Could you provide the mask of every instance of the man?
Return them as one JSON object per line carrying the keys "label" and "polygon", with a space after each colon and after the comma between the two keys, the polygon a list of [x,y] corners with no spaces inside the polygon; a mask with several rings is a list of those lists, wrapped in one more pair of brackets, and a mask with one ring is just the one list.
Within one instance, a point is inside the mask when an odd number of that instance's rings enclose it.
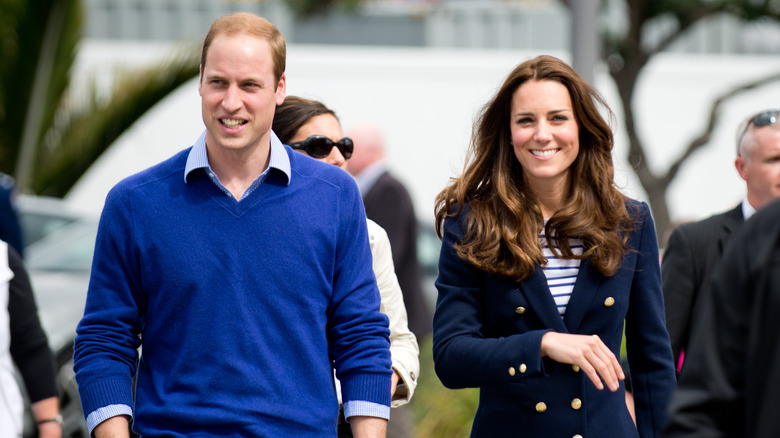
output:
{"label": "man", "polygon": [[[203,43],[199,87],[206,130],[193,147],[118,184],[110,191],[101,217],[86,308],[75,340],[74,367],[87,422],[95,437],[128,436],[128,421],[132,416],[133,430],[142,436],[336,436],[339,408],[332,377],[333,367],[342,385],[345,413],[357,437],[384,437],[390,402],[391,369],[387,318],[380,313],[363,208],[355,183],[345,172],[297,153],[282,145],[271,129],[275,107],[285,100],[285,39],[274,25],[250,13],[224,15],[213,23]],[[134,395],[131,389],[134,375],[137,381]]]}
{"label": "man", "polygon": [[678,388],[672,399],[669,418],[664,437],[670,438],[692,438],[731,437],[774,438],[780,436],[780,421],[775,402],[780,390],[780,313],[780,202],[775,201],[753,216],[730,241],[708,287],[702,291],[700,311],[691,330],[696,341],[691,343],[686,354],[685,365],[680,375]]}
{"label": "man", "polygon": [[737,133],[737,156],[735,166],[741,178],[746,181],[747,193],[741,205],[727,212],[713,216],[702,221],[679,226],[671,233],[662,263],[662,274],[666,321],[675,360],[679,370],[684,352],[692,342],[690,330],[699,311],[698,296],[709,280],[728,240],[751,215],[774,199],[780,198],[780,127],[777,123],[778,110],[768,110],[757,114],[742,122]]}
{"label": "man", "polygon": [[389,237],[397,276],[404,296],[411,331],[421,340],[432,331],[432,316],[421,286],[422,273],[417,254],[417,221],[411,197],[403,184],[389,173],[385,159],[383,137],[379,128],[372,124],[360,124],[351,128],[347,134],[353,140],[354,150],[351,159],[347,162],[348,170],[355,178],[361,191],[367,216],[386,230]]}

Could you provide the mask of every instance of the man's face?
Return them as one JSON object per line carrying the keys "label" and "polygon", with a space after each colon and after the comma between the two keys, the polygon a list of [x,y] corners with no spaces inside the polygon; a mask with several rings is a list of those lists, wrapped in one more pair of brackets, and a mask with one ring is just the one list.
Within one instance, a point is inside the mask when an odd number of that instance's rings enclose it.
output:
{"label": "man's face", "polygon": [[274,63],[269,44],[266,40],[246,34],[231,36],[220,35],[214,39],[208,51],[205,63],[202,67],[199,88],[199,92],[202,98],[202,115],[207,131],[206,142],[210,153],[252,151],[258,146],[269,144],[269,135],[276,105],[284,102],[286,81],[284,76],[277,82],[274,76]]}
{"label": "man's face", "polygon": [[745,157],[737,157],[735,164],[740,176],[746,181],[748,193],[748,200],[754,208],[759,209],[775,199],[780,198],[780,128],[776,124],[764,127],[754,128],[752,133],[755,143],[744,152]]}

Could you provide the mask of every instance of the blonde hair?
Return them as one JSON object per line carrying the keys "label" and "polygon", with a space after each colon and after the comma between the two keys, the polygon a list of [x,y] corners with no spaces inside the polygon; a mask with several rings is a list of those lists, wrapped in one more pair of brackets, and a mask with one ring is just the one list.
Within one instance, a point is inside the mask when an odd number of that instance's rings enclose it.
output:
{"label": "blonde hair", "polygon": [[238,12],[225,15],[215,20],[212,24],[203,42],[200,65],[201,71],[205,66],[208,50],[214,39],[220,35],[232,36],[240,34],[248,34],[268,41],[271,48],[274,65],[275,81],[279,81],[286,70],[286,42],[281,32],[268,20],[248,12]]}

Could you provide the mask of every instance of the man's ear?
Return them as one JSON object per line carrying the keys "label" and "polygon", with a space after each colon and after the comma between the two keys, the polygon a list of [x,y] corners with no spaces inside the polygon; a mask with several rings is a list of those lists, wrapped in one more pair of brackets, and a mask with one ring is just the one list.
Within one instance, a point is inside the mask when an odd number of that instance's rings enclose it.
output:
{"label": "man's ear", "polygon": [[199,68],[199,74],[198,91],[200,96],[202,96],[202,89],[203,71],[203,67],[202,64]]}
{"label": "man's ear", "polygon": [[737,157],[734,162],[735,166],[736,169],[739,175],[743,180],[747,181],[747,177],[748,177],[746,169],[746,162],[744,158],[742,157]]}
{"label": "man's ear", "polygon": [[286,95],[286,76],[284,73],[277,84],[276,95],[276,102],[277,106],[280,105],[284,102]]}

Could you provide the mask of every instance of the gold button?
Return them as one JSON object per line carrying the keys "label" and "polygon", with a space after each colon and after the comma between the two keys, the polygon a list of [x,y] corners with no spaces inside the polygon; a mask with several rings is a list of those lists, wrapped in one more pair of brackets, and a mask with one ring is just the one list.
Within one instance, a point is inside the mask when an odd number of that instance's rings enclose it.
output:
{"label": "gold button", "polygon": [[583,438],[582,435],[578,434],[577,434],[572,437],[573,438]]}
{"label": "gold button", "polygon": [[545,403],[544,402],[540,402],[536,404],[536,408],[535,406],[537,412],[542,413],[546,411],[547,407]]}
{"label": "gold button", "polygon": [[527,369],[527,368],[526,364],[521,364],[519,367],[520,374],[521,373],[525,373]]}
{"label": "gold button", "polygon": [[574,372],[578,372],[580,371],[580,367],[578,365],[574,364],[573,366],[572,364],[572,368]]}
{"label": "gold button", "polygon": [[410,371],[410,376],[413,382],[416,378],[416,374],[412,371],[411,373]]}
{"label": "gold button", "polygon": [[515,310],[516,313],[519,314],[524,314],[526,310],[524,307],[517,307]]}
{"label": "gold button", "polygon": [[571,407],[575,410],[579,410],[582,406],[582,401],[578,398],[574,398],[571,402]]}
{"label": "gold button", "polygon": [[609,297],[605,299],[604,304],[605,307],[610,307],[614,305],[615,301],[616,300],[612,297]]}
{"label": "gold button", "polygon": [[515,368],[514,367],[510,367],[508,371],[510,376],[515,376],[516,372]]}

